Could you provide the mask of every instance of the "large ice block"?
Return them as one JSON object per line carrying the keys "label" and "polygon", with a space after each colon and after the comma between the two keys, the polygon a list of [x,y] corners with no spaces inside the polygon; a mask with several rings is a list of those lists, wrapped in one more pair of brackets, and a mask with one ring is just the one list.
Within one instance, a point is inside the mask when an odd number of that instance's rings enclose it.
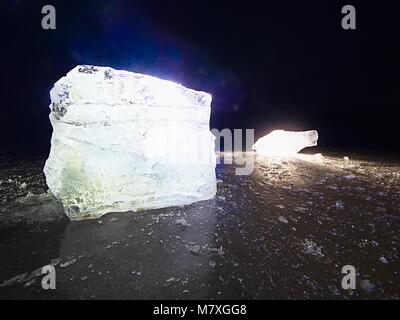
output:
{"label": "large ice block", "polygon": [[317,130],[301,131],[297,132],[293,131],[275,130],[270,133],[258,139],[252,148],[258,154],[270,156],[291,156],[296,154],[303,149],[307,147],[317,146],[318,134]]}
{"label": "large ice block", "polygon": [[189,204],[214,197],[216,192],[214,138],[209,129],[211,94],[189,89],[172,82],[141,74],[118,70],[107,67],[87,66],[80,65],[73,69],[64,77],[57,81],[51,90],[50,119],[53,129],[50,153],[44,168],[47,185],[56,198],[62,201],[66,214],[73,220],[98,217],[110,211],[136,211],[146,209]]}

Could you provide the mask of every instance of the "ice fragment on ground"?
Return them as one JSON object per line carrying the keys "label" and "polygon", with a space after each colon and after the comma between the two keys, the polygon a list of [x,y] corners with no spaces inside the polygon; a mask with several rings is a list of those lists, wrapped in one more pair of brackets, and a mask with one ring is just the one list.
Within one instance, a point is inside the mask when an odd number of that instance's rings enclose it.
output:
{"label": "ice fragment on ground", "polygon": [[75,263],[78,260],[74,258],[72,259],[60,264],[61,269],[62,268],[66,268],[71,265]]}
{"label": "ice fragment on ground", "polygon": [[195,255],[200,255],[201,253],[201,246],[199,245],[188,245],[187,247],[190,252]]}
{"label": "ice fragment on ground", "polygon": [[168,279],[166,281],[167,285],[168,284],[176,280],[175,277],[172,277]]}
{"label": "ice fragment on ground", "polygon": [[17,282],[21,282],[26,278],[27,274],[28,273],[24,273],[13,277],[7,280],[4,280],[0,285],[0,287],[7,287],[12,285],[16,283]]}
{"label": "ice fragment on ground", "polygon": [[278,219],[279,221],[284,223],[287,224],[288,222],[288,221],[285,217],[281,216],[279,216]]}
{"label": "ice fragment on ground", "polygon": [[374,291],[375,290],[375,286],[371,281],[367,279],[364,279],[360,281],[360,287],[365,291],[370,293]]}
{"label": "ice fragment on ground", "polygon": [[174,222],[178,225],[185,227],[189,227],[192,226],[188,223],[187,223],[186,219],[182,218],[180,219],[178,219]]}
{"label": "ice fragment on ground", "polygon": [[340,200],[339,200],[337,201],[336,201],[335,205],[336,209],[344,209],[344,202]]}
{"label": "ice fragment on ground", "polygon": [[314,241],[306,239],[304,243],[303,244],[303,252],[310,255],[323,257],[324,255],[322,252],[322,247],[317,245]]}
{"label": "ice fragment on ground", "polygon": [[216,266],[216,262],[212,260],[209,260],[209,266],[213,268],[214,267]]}
{"label": "ice fragment on ground", "polygon": [[27,183],[23,182],[20,186],[19,188],[21,189],[25,189],[27,187]]}
{"label": "ice fragment on ground", "polygon": [[387,259],[383,256],[381,257],[380,257],[379,261],[384,264],[388,264],[389,263]]}
{"label": "ice fragment on ground", "polygon": [[316,130],[304,131],[294,132],[296,131],[275,130],[270,133],[258,139],[251,149],[255,150],[259,154],[269,156],[289,156],[297,154],[298,152],[307,147],[317,146],[318,134]]}

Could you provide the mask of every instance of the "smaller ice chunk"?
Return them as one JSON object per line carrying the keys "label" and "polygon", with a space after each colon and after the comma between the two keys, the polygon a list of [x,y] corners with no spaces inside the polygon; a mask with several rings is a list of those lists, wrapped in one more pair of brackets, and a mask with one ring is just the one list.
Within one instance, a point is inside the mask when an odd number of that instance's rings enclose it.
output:
{"label": "smaller ice chunk", "polygon": [[293,131],[275,130],[270,133],[258,139],[252,148],[257,153],[262,155],[273,156],[291,156],[296,154],[303,149],[307,147],[317,146],[318,134],[317,130],[301,131],[297,132]]}

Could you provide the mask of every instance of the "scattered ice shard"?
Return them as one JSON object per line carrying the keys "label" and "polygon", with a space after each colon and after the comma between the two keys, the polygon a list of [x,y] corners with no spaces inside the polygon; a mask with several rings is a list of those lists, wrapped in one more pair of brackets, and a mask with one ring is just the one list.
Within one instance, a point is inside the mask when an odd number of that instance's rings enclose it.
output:
{"label": "scattered ice shard", "polygon": [[251,149],[255,150],[259,154],[263,155],[272,156],[291,156],[296,154],[303,149],[307,147],[316,146],[318,138],[318,132],[315,130],[295,132],[296,131],[275,130],[270,133],[258,139]]}
{"label": "scattered ice shard", "polygon": [[51,90],[50,119],[53,129],[50,153],[44,168],[47,184],[54,195],[63,203],[66,214],[73,220],[88,218],[96,218],[110,211],[133,211],[179,205],[184,205],[214,197],[216,192],[214,138],[209,129],[211,94],[192,90],[172,82],[141,74],[117,70],[107,67],[86,66],[82,65],[76,67],[58,81]]}

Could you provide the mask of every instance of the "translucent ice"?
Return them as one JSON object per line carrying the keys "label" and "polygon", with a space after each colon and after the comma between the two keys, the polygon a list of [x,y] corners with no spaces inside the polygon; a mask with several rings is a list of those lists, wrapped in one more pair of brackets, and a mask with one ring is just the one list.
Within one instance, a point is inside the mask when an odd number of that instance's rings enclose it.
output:
{"label": "translucent ice", "polygon": [[141,74],[117,70],[108,67],[78,66],[57,81],[51,91],[50,119],[53,129],[50,154],[44,169],[48,186],[57,199],[62,201],[66,213],[73,220],[98,217],[110,211],[135,211],[145,209],[187,204],[214,197],[216,190],[214,138],[209,129],[211,96],[207,93],[192,90],[172,82]]}
{"label": "translucent ice", "polygon": [[251,149],[255,150],[259,154],[263,155],[278,156],[289,156],[297,154],[298,152],[307,147],[316,146],[318,138],[318,134],[316,130],[304,131],[297,132],[291,131],[279,130],[275,130],[270,133],[258,139]]}

